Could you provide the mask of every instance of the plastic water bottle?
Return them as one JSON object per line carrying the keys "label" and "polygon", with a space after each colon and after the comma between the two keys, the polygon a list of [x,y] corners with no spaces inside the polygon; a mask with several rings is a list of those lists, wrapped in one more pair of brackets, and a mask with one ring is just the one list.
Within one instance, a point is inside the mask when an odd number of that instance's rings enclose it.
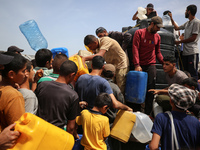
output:
{"label": "plastic water bottle", "polygon": [[36,51],[42,48],[47,48],[48,46],[48,44],[46,40],[42,34],[37,24],[34,20],[30,20],[25,22],[19,26],[21,32],[23,33],[27,40],[31,48]]}

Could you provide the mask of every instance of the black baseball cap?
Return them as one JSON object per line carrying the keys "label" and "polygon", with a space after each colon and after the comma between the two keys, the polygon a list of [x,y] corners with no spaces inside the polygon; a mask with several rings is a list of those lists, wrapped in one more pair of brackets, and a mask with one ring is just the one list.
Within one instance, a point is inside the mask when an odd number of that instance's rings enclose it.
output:
{"label": "black baseball cap", "polygon": [[23,52],[24,50],[19,48],[15,46],[11,46],[7,48],[9,49],[6,51],[11,52]]}
{"label": "black baseball cap", "polygon": [[9,63],[13,60],[14,56],[11,56],[3,54],[0,53],[0,65],[4,65]]}

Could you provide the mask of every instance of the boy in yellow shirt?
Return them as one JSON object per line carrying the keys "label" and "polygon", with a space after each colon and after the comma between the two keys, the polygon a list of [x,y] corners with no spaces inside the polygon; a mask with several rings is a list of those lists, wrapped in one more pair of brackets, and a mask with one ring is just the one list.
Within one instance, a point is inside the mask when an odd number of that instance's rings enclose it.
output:
{"label": "boy in yellow shirt", "polygon": [[94,107],[90,110],[88,110],[86,109],[81,112],[81,116],[79,116],[76,118],[76,122],[78,125],[82,125],[83,131],[83,136],[81,140],[81,145],[84,146],[84,150],[89,150],[93,149],[98,150],[107,150],[107,147],[105,141],[106,137],[108,137],[110,133],[109,120],[107,117],[102,115],[102,114],[106,113],[109,107],[112,107],[112,101],[110,96],[106,93],[100,93],[96,98]]}

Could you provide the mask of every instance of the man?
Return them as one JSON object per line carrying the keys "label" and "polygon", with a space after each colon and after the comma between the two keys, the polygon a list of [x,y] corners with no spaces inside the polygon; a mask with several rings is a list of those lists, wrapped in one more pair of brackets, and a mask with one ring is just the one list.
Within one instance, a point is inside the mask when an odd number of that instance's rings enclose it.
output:
{"label": "man", "polygon": [[198,42],[200,35],[200,20],[195,17],[195,15],[197,11],[197,6],[195,5],[189,5],[186,9],[185,14],[185,18],[186,18],[190,19],[184,24],[180,26],[177,25],[173,19],[171,13],[169,13],[169,15],[171,19],[171,21],[174,26],[175,30],[185,30],[184,33],[184,39],[179,41],[175,41],[176,44],[184,43],[183,46],[183,64],[184,70],[189,72],[191,75],[191,76],[196,78],[197,80],[198,78],[198,69],[199,55],[198,46]]}
{"label": "man", "polygon": [[13,52],[21,55],[21,52],[25,51],[24,50],[19,48],[15,46],[11,46],[9,47],[8,47],[7,51],[9,52]]}
{"label": "man", "polygon": [[[155,65],[156,61],[156,57],[160,63],[163,64],[163,57],[160,51],[160,37],[157,31],[159,31],[161,27],[163,27],[162,23],[162,19],[158,16],[156,16],[151,19],[151,23],[148,27],[143,29],[139,29],[135,32],[133,40],[133,49],[132,47],[133,55],[133,63],[135,67],[135,71],[143,71],[148,73],[148,79],[147,90],[150,89],[155,89],[156,69]],[[149,115],[152,109],[152,106],[153,96],[151,93],[147,92],[145,103],[145,113]]]}
{"label": "man", "polygon": [[24,96],[25,106],[25,111],[33,114],[36,114],[38,107],[38,100],[35,94],[31,89],[30,91],[30,83],[36,82],[34,77],[35,71],[34,73],[32,62],[28,60],[27,60],[26,77],[23,83],[21,84],[19,89],[18,89],[21,94],[22,92],[23,98]]}
{"label": "man", "polygon": [[25,79],[26,63],[27,62],[25,58],[23,56],[19,55],[16,54],[13,59],[10,63],[4,65],[4,70],[2,70],[2,81],[0,84],[0,91],[1,95],[0,100],[1,105],[0,106],[0,120],[1,130],[2,130],[19,119],[25,112],[24,99],[21,93],[16,89],[15,88],[16,84],[20,84],[19,85],[23,83]]}
{"label": "man", "polygon": [[102,27],[100,27],[96,29],[96,35],[100,38],[105,37],[103,36],[107,36],[109,37],[116,40],[125,52],[127,53],[127,47],[130,42],[132,38],[132,35],[130,33],[126,32],[126,33],[115,31],[111,31],[108,33],[106,29]]}
{"label": "man", "polygon": [[[106,64],[104,68],[102,73],[102,77],[104,77],[109,83],[115,97],[118,101],[124,104],[125,102],[123,94],[122,95],[121,91],[118,86],[114,83],[112,79],[114,78],[115,74],[115,70],[116,70],[114,65],[110,64]],[[116,139],[115,139],[110,136],[108,138],[108,142],[110,149],[111,150],[118,150],[122,149],[122,147],[121,142]],[[111,128],[116,117],[116,115],[118,111],[118,110],[119,109],[109,108],[105,114],[109,119],[110,126]]]}
{"label": "man", "polygon": [[80,76],[77,81],[75,87],[75,89],[79,96],[79,100],[82,101],[86,101],[88,104],[88,108],[93,108],[94,106],[94,101],[97,96],[101,93],[104,92],[110,95],[113,103],[113,108],[128,110],[132,111],[132,109],[116,100],[116,99],[113,94],[113,92],[108,82],[104,78],[100,77],[101,74],[103,70],[105,61],[103,57],[101,56],[95,56],[92,60],[92,72],[89,74],[85,74]]}
{"label": "man", "polygon": [[45,81],[54,81],[59,77],[60,67],[62,64],[64,62],[68,60],[68,57],[64,54],[60,53],[62,54],[56,54],[52,63],[53,71],[53,73],[51,73],[47,76],[45,76],[41,78],[40,79],[38,82],[39,83]]}
{"label": "man", "polygon": [[76,133],[75,132],[75,121],[77,114],[78,116],[79,108],[79,101],[77,93],[69,87],[68,83],[72,82],[77,72],[77,67],[75,63],[69,60],[67,60],[61,65],[58,79],[55,81],[47,81],[39,83],[37,88],[35,92],[38,99],[39,106],[38,108],[37,115],[43,119],[61,128],[64,128],[66,124],[67,126],[67,131],[72,134]]}
{"label": "man", "polygon": [[[101,75],[107,80],[110,85],[111,88],[113,92],[113,94],[118,101],[122,103],[125,103],[124,97],[119,88],[113,81],[112,79],[114,78],[115,74],[115,70],[116,70],[114,66],[115,65],[110,64],[106,64],[105,67],[104,67]],[[106,114],[106,116],[108,116],[110,124],[111,126],[112,124],[113,123],[116,116],[116,114],[118,111],[117,109],[112,108],[108,109],[108,110]]]}
{"label": "man", "polygon": [[[172,56],[165,56],[163,60],[163,69],[165,73],[166,79],[169,86],[172,84],[176,83],[177,84],[181,84],[184,79],[188,78],[188,76],[182,71],[176,68],[176,58]],[[154,94],[167,94],[167,88],[163,89],[165,90],[155,90],[151,89],[148,91],[154,91]]]}
{"label": "man", "polygon": [[[147,4],[146,9],[146,14],[145,14],[147,17],[149,19],[155,16],[157,16],[157,13],[154,9],[154,5],[152,3],[148,3],[150,4]],[[137,16],[138,15],[138,11],[135,11],[137,12],[133,15],[132,20],[134,20],[132,21],[137,20],[137,24],[138,24],[140,20]]]}
{"label": "man", "polygon": [[[180,85],[176,84],[172,84],[169,88],[168,91],[170,98],[170,103],[172,107],[172,111],[171,113],[174,119],[173,119],[175,130],[176,135],[179,147],[179,149],[199,149],[200,147],[200,125],[199,120],[194,117],[191,116],[186,114],[186,110],[192,106],[193,106],[196,100],[197,95],[198,95],[196,91]],[[171,133],[172,127],[171,125],[172,123],[167,113],[161,113],[156,116],[152,130],[153,136],[150,145],[149,144],[150,149],[154,150],[159,148],[159,144],[161,144],[161,149],[163,150],[167,150],[172,149],[172,137]],[[176,146],[173,148],[178,149]],[[175,142],[173,141],[174,146]]]}
{"label": "man", "polygon": [[93,35],[87,35],[84,40],[84,44],[91,50],[95,53],[94,55],[83,57],[83,61],[92,60],[93,57],[97,56],[101,56],[105,58],[106,63],[108,63],[113,64],[116,68],[116,83],[119,87],[123,94],[124,92],[126,79],[126,75],[129,70],[128,65],[129,67],[129,63],[127,55],[125,53],[117,41],[108,37],[103,37],[99,39],[98,39]]}
{"label": "man", "polygon": [[[170,107],[169,99],[170,99],[168,95],[168,87],[175,83],[178,84],[182,84],[183,80],[187,79],[188,77],[184,72],[176,68],[176,58],[172,56],[165,56],[163,60],[164,61],[163,65],[163,69],[165,73],[166,78],[168,85],[169,86],[165,88],[160,90],[154,89],[150,89],[149,92],[153,92],[153,94],[158,94],[158,96],[156,96],[156,102],[162,107],[164,111],[171,110],[171,105]],[[155,117],[155,114],[154,115]]]}

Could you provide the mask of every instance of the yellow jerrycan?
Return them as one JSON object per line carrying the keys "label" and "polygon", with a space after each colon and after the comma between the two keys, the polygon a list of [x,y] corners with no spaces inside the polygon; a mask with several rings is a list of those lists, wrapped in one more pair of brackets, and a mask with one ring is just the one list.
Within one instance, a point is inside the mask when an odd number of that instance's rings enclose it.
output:
{"label": "yellow jerrycan", "polygon": [[22,115],[18,121],[16,121],[15,130],[20,132],[21,134],[15,146],[9,150],[72,150],[72,149],[74,145],[74,137],[69,133],[58,127],[53,125],[42,119],[30,113],[26,113]]}
{"label": "yellow jerrycan", "polygon": [[136,115],[129,111],[119,110],[114,121],[113,125],[111,129],[111,135],[110,133],[111,137],[112,137],[124,143],[128,142],[129,139],[132,131],[132,129],[136,120]]}
{"label": "yellow jerrycan", "polygon": [[82,59],[79,55],[75,55],[70,57],[69,56],[69,60],[73,61],[74,63],[75,61],[76,66],[77,64],[78,69],[77,73],[74,79],[74,81],[77,81],[78,77],[82,75],[83,74],[89,74],[89,72],[88,68],[86,64],[83,64]]}

